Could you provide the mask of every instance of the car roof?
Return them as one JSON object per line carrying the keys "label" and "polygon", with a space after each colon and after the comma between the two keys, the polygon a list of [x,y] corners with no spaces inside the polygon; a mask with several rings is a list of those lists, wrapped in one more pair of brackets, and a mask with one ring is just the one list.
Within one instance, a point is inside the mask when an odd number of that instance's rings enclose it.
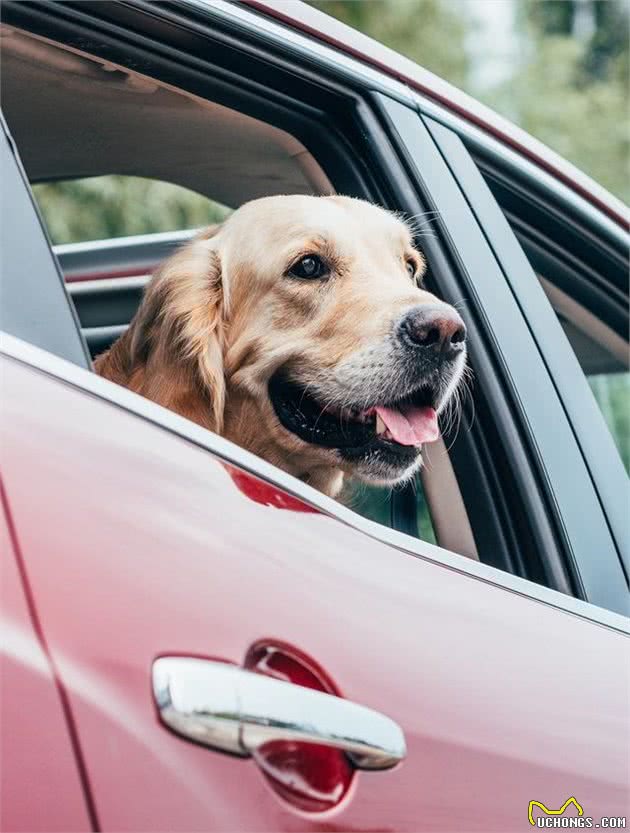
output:
{"label": "car roof", "polygon": [[628,228],[630,214],[626,205],[576,167],[519,127],[436,75],[375,40],[300,0],[242,0],[243,4],[257,12],[276,19],[283,24],[321,41],[402,82],[424,96],[438,103],[463,119],[486,132],[502,143],[528,159],[566,185],[623,227]]}
{"label": "car roof", "polygon": [[236,207],[244,201],[272,194],[295,193],[331,193],[332,186],[323,170],[299,140],[283,130],[218,103],[142,75],[136,71],[16,27],[3,39],[1,88],[2,108],[31,183],[108,175],[139,176],[172,183],[193,190],[227,206]]}

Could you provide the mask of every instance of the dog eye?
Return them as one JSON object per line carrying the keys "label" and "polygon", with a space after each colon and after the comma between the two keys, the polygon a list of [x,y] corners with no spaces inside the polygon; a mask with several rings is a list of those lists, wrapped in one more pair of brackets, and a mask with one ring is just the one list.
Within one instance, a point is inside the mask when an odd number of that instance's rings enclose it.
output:
{"label": "dog eye", "polygon": [[416,281],[416,263],[411,259],[406,259],[406,266],[408,273],[412,279],[412,280]]}
{"label": "dog eye", "polygon": [[327,267],[320,257],[316,255],[306,255],[291,266],[288,275],[302,279],[315,279],[320,278],[327,273]]}

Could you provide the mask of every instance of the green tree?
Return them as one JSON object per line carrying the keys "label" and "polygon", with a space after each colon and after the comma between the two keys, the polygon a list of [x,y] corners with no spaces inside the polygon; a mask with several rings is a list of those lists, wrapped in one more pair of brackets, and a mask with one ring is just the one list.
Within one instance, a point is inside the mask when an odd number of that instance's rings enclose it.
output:
{"label": "green tree", "polygon": [[575,164],[612,192],[626,201],[630,200],[628,107],[629,53],[628,0],[499,0],[515,8],[515,43],[512,70],[507,81],[488,89],[475,88],[465,41],[475,25],[472,5],[461,0],[311,0],[314,6],[395,49],[479,99],[518,124]]}
{"label": "green tree", "polygon": [[628,178],[628,161],[630,149],[630,137],[626,116],[628,103],[626,86],[622,81],[621,58],[611,66],[611,76],[605,81],[586,79],[581,70],[584,58],[584,48],[572,38],[554,36],[543,38],[521,68],[509,81],[483,95],[487,103],[499,110],[587,173],[606,188],[626,201],[630,200],[630,182]]}
{"label": "green tree", "polygon": [[520,45],[511,76],[499,86],[479,93],[480,98],[571,161],[612,192],[626,201],[630,200],[630,184],[628,163],[630,156],[630,133],[628,126],[628,9],[614,0],[605,0],[592,5],[592,27],[577,31],[575,24],[576,9],[585,3],[553,0],[519,3],[515,24]]}
{"label": "green tree", "polygon": [[538,30],[542,36],[572,37],[584,42],[585,47],[582,64],[584,71],[594,79],[606,80],[616,60],[628,52],[628,3],[618,0],[538,0],[538,2],[529,2],[521,7],[534,28]]}
{"label": "green tree", "polygon": [[589,376],[589,383],[618,449],[626,469],[630,474],[630,374],[626,372]]}
{"label": "green tree", "polygon": [[312,5],[412,59],[424,67],[459,86],[465,86],[469,68],[469,58],[465,48],[465,39],[471,25],[466,5],[459,0],[381,0],[310,0]]}

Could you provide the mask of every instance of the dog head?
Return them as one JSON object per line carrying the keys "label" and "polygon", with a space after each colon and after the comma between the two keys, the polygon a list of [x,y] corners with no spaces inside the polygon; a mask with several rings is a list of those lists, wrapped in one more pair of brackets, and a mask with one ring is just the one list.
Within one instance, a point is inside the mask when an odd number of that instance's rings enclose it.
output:
{"label": "dog head", "polygon": [[333,494],[340,487],[342,471],[376,483],[394,484],[412,475],[421,463],[421,446],[439,437],[437,418],[458,385],[466,362],[465,327],[457,312],[423,288],[424,258],[414,246],[409,227],[393,214],[364,201],[341,197],[282,196],[259,199],[241,207],[220,227],[195,239],[172,257],[157,274],[127,335],[116,365],[124,364],[131,387],[215,430],[296,475]]}

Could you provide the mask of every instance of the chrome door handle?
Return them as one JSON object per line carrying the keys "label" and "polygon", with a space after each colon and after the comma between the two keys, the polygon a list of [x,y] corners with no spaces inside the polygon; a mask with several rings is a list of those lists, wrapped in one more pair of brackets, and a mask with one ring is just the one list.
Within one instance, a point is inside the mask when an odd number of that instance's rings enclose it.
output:
{"label": "chrome door handle", "polygon": [[296,741],[320,744],[343,750],[357,768],[373,770],[390,768],[403,759],[406,753],[404,736],[399,726],[389,718],[373,710],[336,696],[259,674],[225,663],[185,657],[161,657],[154,662],[152,672],[154,698],[162,721],[179,735],[208,747],[247,757],[259,747],[270,741]]}

